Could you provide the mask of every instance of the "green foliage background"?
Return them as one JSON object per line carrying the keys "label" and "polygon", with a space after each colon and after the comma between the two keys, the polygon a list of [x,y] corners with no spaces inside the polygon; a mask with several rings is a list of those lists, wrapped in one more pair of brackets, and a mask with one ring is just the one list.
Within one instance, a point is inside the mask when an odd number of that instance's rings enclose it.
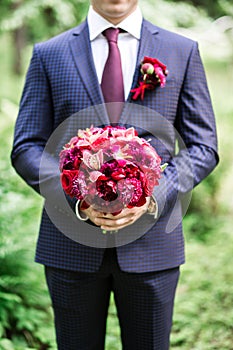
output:
{"label": "green foliage background", "polygon": [[[210,90],[216,115],[219,140],[220,163],[214,172],[193,191],[191,204],[184,220],[187,263],[183,266],[175,305],[173,330],[171,338],[171,350],[233,350],[233,316],[232,265],[233,237],[232,233],[233,215],[232,182],[233,156],[232,152],[233,116],[233,38],[232,9],[228,0],[208,1],[182,1],[142,0],[140,2],[144,15],[154,23],[198,40],[205,65]],[[13,134],[13,129],[26,70],[30,59],[32,44],[36,41],[45,39],[80,22],[84,17],[89,3],[84,0],[24,0],[2,0],[0,6],[0,74],[1,78],[0,91],[0,288],[0,350],[56,349],[51,306],[44,280],[42,267],[33,263],[34,252],[39,224],[42,199],[29,188],[15,173],[10,164],[10,156]],[[120,332],[114,302],[112,297],[108,319],[106,345],[107,350],[120,350]],[[14,74],[15,48],[16,35],[23,30],[23,41],[21,53],[21,74]]]}

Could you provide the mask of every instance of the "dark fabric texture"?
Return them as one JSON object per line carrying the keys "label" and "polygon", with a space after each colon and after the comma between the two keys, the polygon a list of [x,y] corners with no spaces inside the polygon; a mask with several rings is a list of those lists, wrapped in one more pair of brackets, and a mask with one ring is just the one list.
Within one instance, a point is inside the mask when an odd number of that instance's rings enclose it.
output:
{"label": "dark fabric texture", "polygon": [[179,268],[164,271],[138,274],[121,272],[118,265],[115,249],[106,249],[103,262],[98,272],[94,273],[87,273],[73,272],[56,268],[46,267],[46,275],[54,310],[57,336],[58,350],[104,350],[106,323],[110,294],[114,293],[121,330],[122,345],[124,350],[169,350],[169,336],[171,328],[174,297],[179,275]]}
{"label": "dark fabric texture", "polygon": [[[166,65],[169,71],[165,88],[157,86],[155,90],[146,92],[144,100],[132,101],[130,93],[128,97],[126,109],[133,105],[141,108],[135,116],[130,119],[124,109],[118,123],[122,125],[140,125],[139,136],[149,137],[161,156],[163,162],[168,162],[168,166],[164,173],[160,186],[156,187],[154,193],[159,206],[159,217],[149,231],[133,242],[117,248],[118,261],[122,271],[138,273],[170,269],[184,263],[184,243],[182,231],[182,199],[195,186],[212,171],[218,161],[215,122],[205,76],[196,42],[157,27],[144,20],[135,73],[132,88],[136,88],[140,72],[140,63],[144,56],[157,58]],[[70,214],[60,207],[61,201],[59,194],[60,183],[58,162],[50,162],[47,168],[40,170],[41,158],[48,140],[57,127],[72,115],[89,107],[102,105],[104,101],[95,70],[90,44],[87,23],[86,22],[46,42],[35,45],[26,80],[16,124],[12,160],[15,169],[26,182],[40,194],[42,184],[47,184],[47,191],[45,195],[45,203],[53,207],[62,224]],[[44,210],[41,223],[36,255],[37,262],[53,267],[82,272],[98,272],[105,250],[78,243],[61,233]],[[111,123],[104,108],[89,116],[84,113],[75,119],[79,128],[89,127],[93,123],[97,126]],[[190,158],[187,162],[187,154],[182,149],[176,154],[176,138],[173,131],[166,127],[165,121],[176,128],[187,149]],[[83,225],[73,217],[70,221],[77,225],[77,234],[82,231]],[[148,109],[155,112],[164,119],[145,116]],[[78,131],[71,127],[69,137],[60,140],[61,144],[66,141]],[[153,136],[159,130],[163,142]],[[133,228],[136,232],[141,230],[140,221]],[[127,234],[127,228],[122,233]]]}

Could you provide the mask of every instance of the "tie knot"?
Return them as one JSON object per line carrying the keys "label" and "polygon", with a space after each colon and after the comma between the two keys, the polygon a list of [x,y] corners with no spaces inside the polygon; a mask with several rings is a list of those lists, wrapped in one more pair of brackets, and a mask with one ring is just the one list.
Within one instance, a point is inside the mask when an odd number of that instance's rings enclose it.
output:
{"label": "tie knot", "polygon": [[120,31],[118,28],[111,28],[113,27],[109,28],[104,31],[103,30],[103,35],[107,38],[108,42],[113,42],[117,43],[118,35]]}

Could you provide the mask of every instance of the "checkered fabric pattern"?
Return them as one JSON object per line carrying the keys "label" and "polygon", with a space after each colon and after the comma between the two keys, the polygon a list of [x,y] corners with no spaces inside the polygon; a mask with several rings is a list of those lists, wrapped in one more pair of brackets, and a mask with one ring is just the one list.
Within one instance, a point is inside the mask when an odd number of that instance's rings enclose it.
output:
{"label": "checkered fabric pattern", "polygon": [[175,292],[179,275],[179,268],[155,272],[137,274],[122,272],[119,268],[114,249],[107,249],[100,270],[96,273],[83,273],[48,267],[45,269],[48,284],[53,305],[57,335],[58,350],[74,350],[78,349],[99,350],[104,350],[106,319],[108,310],[110,291],[114,293],[121,330],[122,345],[124,350],[169,350],[169,338],[172,322],[172,317]]}
{"label": "checkered fabric pattern", "polygon": [[[147,130],[153,135],[157,133],[165,140],[159,143],[155,136],[152,141],[164,161],[169,163],[160,186],[155,188],[155,196],[159,205],[159,218],[151,229],[139,239],[116,249],[121,270],[131,272],[142,272],[157,271],[176,267],[184,262],[184,248],[181,219],[182,218],[181,203],[182,197],[212,171],[218,160],[214,117],[203,68],[196,43],[181,36],[159,28],[144,20],[138,56],[138,62],[133,81],[133,88],[138,83],[140,61],[145,56],[155,57],[168,66],[169,71],[166,87],[146,92],[144,100],[137,100],[134,104],[142,106],[134,119],[128,119],[124,111],[119,122],[123,124],[139,125],[143,130]],[[40,192],[40,183],[39,170],[41,155],[49,137],[60,124],[70,116],[83,109],[104,103],[93,61],[89,39],[87,23],[85,22],[79,26],[60,35],[46,42],[35,45],[25,84],[16,125],[12,159],[13,164],[17,171],[35,191]],[[104,249],[92,248],[75,242],[62,234],[44,211],[42,219],[36,254],[36,261],[49,266],[77,271],[93,272],[98,270],[102,260]],[[158,118],[144,118],[143,106],[153,110],[178,131],[188,151],[189,157],[182,150],[177,156],[175,150],[176,140],[173,132]],[[59,174],[55,174],[51,169],[47,169],[40,179],[50,184],[50,196],[54,198],[55,205],[59,207],[59,198],[56,198],[56,185],[59,181]],[[94,117],[95,125],[107,125],[109,121],[106,113],[96,113]],[[87,118],[83,115],[76,120],[79,128],[90,126],[93,121],[93,115]],[[130,106],[132,102],[130,95],[127,100]],[[140,223],[135,228],[140,231]],[[145,137],[145,132],[139,134]]]}

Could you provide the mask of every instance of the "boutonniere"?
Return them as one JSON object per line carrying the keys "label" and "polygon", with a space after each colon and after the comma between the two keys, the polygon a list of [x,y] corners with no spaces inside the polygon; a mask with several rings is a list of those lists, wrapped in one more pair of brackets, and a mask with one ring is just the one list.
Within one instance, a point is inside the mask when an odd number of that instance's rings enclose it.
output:
{"label": "boutonniere", "polygon": [[168,71],[166,66],[158,60],[154,58],[148,57],[145,56],[141,63],[140,69],[141,75],[138,86],[137,88],[131,90],[132,93],[134,93],[132,97],[134,101],[140,97],[142,101],[144,98],[145,90],[154,90],[157,85],[160,85],[161,89],[165,86],[166,82],[166,76],[168,75]]}

